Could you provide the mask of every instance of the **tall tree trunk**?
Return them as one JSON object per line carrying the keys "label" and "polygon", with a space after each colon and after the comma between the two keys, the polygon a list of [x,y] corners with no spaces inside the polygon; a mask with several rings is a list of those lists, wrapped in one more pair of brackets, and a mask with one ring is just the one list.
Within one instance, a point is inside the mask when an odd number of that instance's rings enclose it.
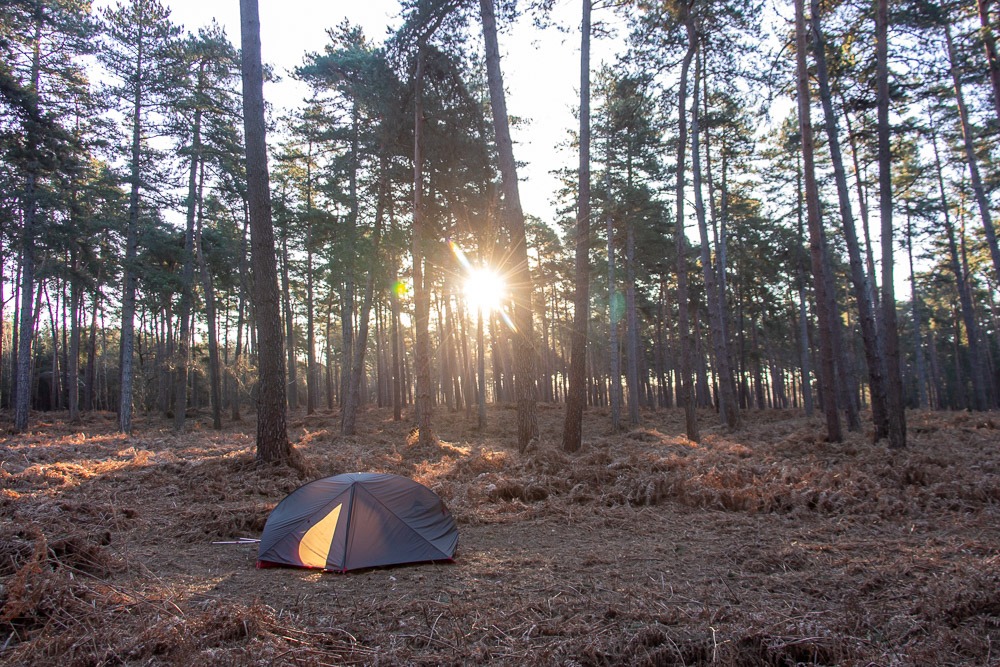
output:
{"label": "tall tree trunk", "polygon": [[219,431],[222,427],[222,394],[221,369],[218,338],[216,303],[213,280],[204,254],[202,240],[203,214],[204,161],[201,161],[199,177],[199,205],[196,223],[196,242],[195,247],[204,296],[208,338],[209,356],[210,393],[213,419],[213,428]]}
{"label": "tall tree trunk", "polygon": [[811,0],[813,49],[830,155],[833,165],[842,225],[848,250],[851,275],[858,310],[864,350],[868,371],[875,441],[888,437],[888,421],[883,374],[884,361],[880,352],[873,304],[870,299],[871,290],[865,269],[855,225],[841,149],[839,131],[831,95],[825,49],[825,41],[821,25],[819,0]]}
{"label": "tall tree trunk", "polygon": [[333,324],[332,317],[334,292],[330,289],[326,303],[325,340],[325,382],[327,410],[331,412],[334,408],[334,402],[335,388],[333,376],[334,375],[335,355],[333,344]]}
{"label": "tall tree trunk", "polygon": [[418,47],[414,87],[414,173],[412,239],[415,327],[415,342],[414,359],[416,379],[416,412],[419,444],[430,447],[435,441],[431,426],[433,412],[432,399],[429,321],[430,300],[429,295],[429,285],[425,283],[424,271],[425,253],[425,231],[423,195],[423,132],[424,118],[422,94],[425,59],[425,46],[422,42]]}
{"label": "tall tree trunk", "polygon": [[[70,290],[70,338],[67,359],[67,391],[69,419],[72,423],[78,422],[80,418],[79,410],[80,406],[79,383],[79,363],[81,339],[81,320],[82,286],[76,277],[71,279]],[[79,252],[77,248],[72,249],[72,265],[75,273],[80,270]]]}
{"label": "tall tree trunk", "polygon": [[285,374],[277,273],[274,261],[275,247],[271,213],[267,159],[259,16],[257,0],[240,0],[241,18],[244,125],[246,138],[246,167],[249,204],[256,328],[258,333],[258,381],[256,457],[261,462],[288,461],[292,456],[292,448],[287,436]]}
{"label": "tall tree trunk", "polygon": [[607,154],[605,172],[606,205],[607,209],[605,213],[606,221],[608,266],[607,272],[610,375],[610,413],[612,431],[618,431],[621,427],[621,412],[622,392],[620,364],[620,346],[618,334],[618,323],[620,319],[620,308],[617,304],[617,288],[615,276],[614,220],[611,210],[611,153],[609,136],[607,144]]}
{"label": "tall tree trunk", "polygon": [[[354,325],[355,294],[354,261],[347,261],[344,276],[341,319],[342,343],[341,405],[344,406],[349,399],[350,389],[353,384],[352,371],[356,345]],[[351,164],[349,179],[348,197],[350,205],[346,235],[346,241],[349,248],[353,246],[357,226],[359,207],[357,188],[357,180],[359,168],[359,160],[357,136],[357,111],[355,107],[352,111],[352,133],[350,154]]]}
{"label": "tall tree trunk", "polygon": [[952,221],[943,175],[942,163],[937,142],[937,135],[933,115],[929,119],[929,127],[932,148],[935,160],[935,170],[941,205],[942,216],[948,248],[949,266],[955,278],[960,302],[962,316],[967,330],[974,394],[973,404],[977,410],[986,410],[986,385],[985,378],[987,371],[979,344],[979,326],[975,314],[971,291],[965,270],[963,268],[957,243],[955,227]]}
{"label": "tall tree trunk", "polygon": [[27,430],[31,395],[31,358],[34,318],[32,304],[32,297],[34,290],[35,259],[34,228],[37,208],[36,201],[36,175],[29,171],[24,197],[25,202],[22,231],[20,302],[17,354],[16,353],[14,429],[19,432]]}
{"label": "tall tree trunk", "polygon": [[307,414],[313,414],[318,406],[318,369],[316,357],[314,284],[313,257],[313,179],[312,167],[313,157],[313,142],[310,137],[308,144],[306,191],[306,306],[307,329],[306,334],[307,365],[306,370],[306,387],[307,393],[306,400]]}
{"label": "tall tree trunk", "polygon": [[[95,290],[92,299],[92,309],[87,348],[87,358],[84,376],[83,410],[90,411],[95,410],[96,387],[97,375],[96,371],[97,353],[97,324],[100,294],[99,290]],[[99,271],[97,283],[99,284]]]}
{"label": "tall tree trunk", "polygon": [[[729,332],[730,328],[727,304],[728,231],[729,209],[728,174],[728,156],[724,134],[722,139],[721,160],[721,177],[719,198],[720,204],[716,206],[715,186],[713,178],[709,128],[705,128],[705,173],[709,191],[709,198],[713,235],[715,243],[715,261],[714,274],[717,285],[718,299],[721,327],[721,337],[724,342],[723,350],[726,355],[730,387],[728,391],[738,418],[739,408],[731,344]],[[709,116],[708,96],[707,92],[703,97],[705,117]],[[708,83],[707,73],[704,77],[706,92]],[[741,425],[738,421],[737,428]]]}
{"label": "tall tree trunk", "polygon": [[[189,359],[189,342],[191,335],[191,327],[194,281],[194,245],[196,213],[199,207],[198,196],[198,176],[201,157],[201,129],[202,111],[200,107],[195,110],[192,136],[191,157],[188,178],[188,191],[181,286],[179,339],[175,359],[174,400],[174,416],[173,425],[174,431],[179,433],[184,431],[187,403],[187,390]],[[203,85],[203,74],[199,70],[198,85],[199,94]]]}
{"label": "tall tree trunk", "polygon": [[485,429],[487,424],[486,403],[485,353],[484,329],[482,309],[477,309],[477,376],[478,380],[477,391],[477,425],[480,430]]}
{"label": "tall tree trunk", "polygon": [[352,362],[350,387],[342,412],[341,435],[354,435],[356,431],[356,415],[361,402],[361,379],[364,374],[364,365],[375,280],[376,268],[381,266],[380,248],[383,220],[388,193],[389,181],[387,151],[384,146],[380,149],[379,182],[379,189],[376,201],[375,222],[372,255],[373,259],[367,275],[359,320],[359,330]]}
{"label": "tall tree trunk", "polygon": [[399,422],[402,418],[402,404],[403,396],[402,373],[400,350],[400,308],[397,287],[401,283],[397,282],[390,293],[391,319],[390,335],[392,340],[391,347],[392,369],[392,390],[393,420]]}
{"label": "tall tree trunk", "polygon": [[833,338],[833,327],[838,326],[831,313],[823,257],[823,233],[820,215],[818,189],[815,176],[814,153],[806,57],[807,39],[804,12],[804,0],[795,0],[798,111],[803,163],[803,177],[805,189],[807,218],[810,235],[810,249],[816,298],[816,310],[820,331],[820,383],[827,429],[827,439],[832,442],[838,442],[843,439],[838,411]]}
{"label": "tall tree trunk", "polygon": [[280,228],[281,246],[281,293],[285,330],[285,352],[287,359],[286,365],[288,386],[287,393],[288,408],[295,409],[299,408],[295,333],[294,328],[294,318],[292,306],[290,289],[288,239],[289,231],[287,223]]}
{"label": "tall tree trunk", "polygon": [[921,410],[926,410],[929,406],[926,366],[924,351],[922,330],[923,326],[920,306],[921,302],[919,295],[915,274],[913,256],[913,233],[911,216],[908,211],[907,220],[907,249],[911,288],[911,310],[913,322],[913,341],[915,358],[918,405]]}
{"label": "tall tree trunk", "polygon": [[[906,425],[900,362],[899,341],[893,271],[894,267],[893,246],[891,162],[888,68],[888,0],[877,0],[876,15],[876,62],[878,142],[882,257],[882,300],[886,374],[886,405],[888,413],[888,435],[890,448],[903,448],[906,444]],[[994,254],[994,259],[1000,276],[1000,254]],[[997,246],[994,237],[993,250]]]}
{"label": "tall tree trunk", "polygon": [[698,425],[691,365],[693,360],[694,350],[690,324],[690,301],[688,293],[688,244],[684,228],[685,223],[684,208],[685,155],[688,149],[687,106],[687,90],[689,69],[698,47],[695,27],[687,5],[683,5],[684,15],[682,19],[687,28],[688,42],[687,50],[682,61],[678,97],[678,148],[676,170],[676,213],[674,233],[677,258],[677,299],[679,315],[678,320],[680,341],[679,386],[678,398],[685,411],[685,428],[688,439],[695,442],[700,440]]}
{"label": "tall tree trunk", "polygon": [[[990,203],[980,173],[975,151],[973,129],[970,123],[968,108],[963,93],[958,61],[952,37],[950,23],[945,23],[945,33],[956,102],[958,107],[963,139],[963,145],[969,169],[972,188],[978,205],[988,247],[997,279],[1000,280],[1000,252],[990,208]],[[888,0],[878,0],[883,3]]]}
{"label": "tall tree trunk", "polygon": [[[864,185],[862,173],[858,155],[857,136],[852,126],[850,114],[847,109],[847,104],[841,92],[841,104],[845,121],[852,158],[852,164],[865,244],[865,257],[870,293],[870,299],[877,312],[879,306],[877,276],[872,249],[869,218],[868,194]],[[876,328],[876,333],[879,337],[879,350],[882,346],[878,328]]]}
{"label": "tall tree trunk", "polygon": [[514,300],[515,390],[517,401],[518,447],[522,453],[538,433],[536,406],[538,393],[535,381],[537,366],[532,317],[532,281],[529,268],[524,218],[519,195],[516,165],[514,157],[501,70],[493,0],[480,0],[486,56],[487,75],[502,183],[504,216],[510,236],[512,247],[508,250],[512,264],[509,273],[513,278],[512,295]]}
{"label": "tall tree trunk", "polygon": [[[571,341],[569,379],[569,385],[566,395],[566,408],[563,438],[563,451],[572,452],[579,450],[582,440],[582,419],[587,400],[586,385],[587,330],[589,317],[589,247],[591,206],[590,195],[590,49],[592,0],[582,0],[580,91],[580,127],[577,211],[574,239],[574,315],[570,336]],[[618,349],[613,349],[611,353],[617,357]],[[493,0],[481,0],[484,4]],[[611,247],[611,241],[609,237],[609,252]],[[609,255],[609,263],[614,260]]]}
{"label": "tall tree trunk", "polygon": [[[20,316],[17,337],[14,408],[14,427],[19,433],[27,429],[32,391],[31,364],[31,352],[36,315],[32,308],[32,297],[34,290],[36,262],[34,241],[36,233],[35,227],[38,201],[37,184],[41,167],[38,161],[41,141],[37,122],[29,122],[27,141],[29,154],[23,204],[21,250]],[[30,74],[30,94],[27,98],[31,117],[40,116],[39,87],[41,64],[40,58],[43,14],[39,8],[35,15],[34,33],[32,41],[32,62]]]}
{"label": "tall tree trunk", "polygon": [[[807,417],[811,417],[814,411],[811,376],[811,347],[809,343],[808,321],[806,301],[806,292],[807,270],[804,256],[801,261],[796,262],[799,303],[799,327],[800,361],[802,376],[801,382],[804,412]],[[804,203],[801,161],[801,152],[796,155],[797,207],[797,230],[799,246],[804,248],[805,244],[804,225]]]}
{"label": "tall tree trunk", "polygon": [[[121,309],[122,317],[120,331],[120,394],[118,410],[119,430],[128,435],[132,430],[134,365],[134,324],[137,282],[136,269],[139,221],[140,169],[141,124],[143,104],[141,85],[136,85],[132,102],[129,209],[128,214]],[[141,40],[136,46],[136,81],[141,81],[145,65],[145,44]]]}
{"label": "tall tree trunk", "polygon": [[[635,229],[631,220],[626,220],[626,251],[625,258],[626,280],[626,321],[627,325],[626,346],[627,357],[626,370],[626,383],[628,390],[628,397],[627,406],[630,426],[637,426],[641,423],[640,410],[642,392],[639,381],[639,359],[640,351],[635,286],[636,277],[635,264]],[[616,349],[611,353],[617,353]]]}
{"label": "tall tree trunk", "polygon": [[241,379],[241,362],[244,344],[243,340],[249,273],[247,263],[247,237],[249,222],[249,211],[247,203],[244,199],[244,221],[241,239],[239,293],[237,305],[236,343],[231,370],[233,380],[232,384],[231,407],[231,419],[236,422],[241,421],[240,405],[241,395],[240,389]]}
{"label": "tall tree trunk", "polygon": [[[638,313],[636,304],[635,237],[635,225],[628,214],[624,219],[626,235],[625,258],[625,268],[626,292],[625,297],[627,333],[626,338],[627,361],[626,368],[626,382],[629,392],[627,405],[630,425],[634,427],[641,423],[640,412],[642,390],[639,381],[639,358],[640,354]],[[626,160],[626,189],[631,192],[633,188],[633,157],[630,145]]]}
{"label": "tall tree trunk", "polygon": [[[723,305],[717,283],[717,275],[712,263],[705,207],[702,192],[702,175],[700,151],[700,131],[701,127],[699,109],[702,74],[700,50],[696,60],[693,95],[691,133],[692,139],[692,183],[695,207],[700,237],[700,254],[708,304],[710,336],[715,359],[714,367],[719,385],[718,395],[720,412],[729,429],[738,429],[741,424],[741,418],[735,395],[735,386],[730,362],[723,318]],[[698,38],[689,32],[689,40]]]}

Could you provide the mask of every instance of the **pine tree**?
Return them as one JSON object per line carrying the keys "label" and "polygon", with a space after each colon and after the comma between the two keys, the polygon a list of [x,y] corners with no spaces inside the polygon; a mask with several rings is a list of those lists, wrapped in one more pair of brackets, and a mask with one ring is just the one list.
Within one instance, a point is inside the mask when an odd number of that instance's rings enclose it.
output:
{"label": "pine tree", "polygon": [[157,0],[132,0],[108,9],[103,14],[106,40],[99,54],[100,61],[116,81],[107,91],[110,96],[121,101],[121,111],[127,115],[130,141],[128,156],[129,210],[125,242],[122,305],[120,365],[119,429],[124,433],[130,433],[132,428],[135,339],[135,325],[138,247],[142,221],[143,189],[154,180],[145,168],[150,162],[145,143],[154,122],[151,115],[161,109],[177,82],[175,66],[179,28],[170,21],[169,10]]}

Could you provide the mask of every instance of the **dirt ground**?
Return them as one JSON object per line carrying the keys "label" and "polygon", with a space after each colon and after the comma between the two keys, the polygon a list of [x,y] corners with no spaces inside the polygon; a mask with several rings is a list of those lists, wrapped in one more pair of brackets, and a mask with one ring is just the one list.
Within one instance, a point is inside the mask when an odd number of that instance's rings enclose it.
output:
{"label": "dirt ground", "polygon": [[[703,442],[696,446],[684,438],[680,411],[647,412],[642,428],[613,435],[607,414],[595,409],[586,415],[584,448],[573,456],[560,452],[562,409],[539,406],[540,439],[526,454],[516,453],[513,410],[496,408],[482,433],[463,413],[435,415],[441,445],[424,450],[390,412],[373,409],[360,416],[360,435],[341,438],[337,414],[290,415],[290,431],[306,469],[254,465],[252,419],[215,432],[204,415],[190,421],[189,433],[175,436],[166,420],[142,418],[132,438],[115,434],[114,414],[97,414],[74,426],[58,414],[35,415],[31,433],[9,436],[10,414],[0,419],[0,665],[467,665],[1000,665],[1000,415],[909,413],[910,448],[895,453],[857,433],[838,445],[822,442],[822,424],[790,411],[752,412],[743,431],[729,435],[710,412],[702,415]],[[383,471],[410,476],[440,493],[459,523],[460,543],[456,561],[335,574],[292,569],[255,569],[256,547],[238,538],[258,538],[270,510],[288,493],[312,478],[354,471]]]}

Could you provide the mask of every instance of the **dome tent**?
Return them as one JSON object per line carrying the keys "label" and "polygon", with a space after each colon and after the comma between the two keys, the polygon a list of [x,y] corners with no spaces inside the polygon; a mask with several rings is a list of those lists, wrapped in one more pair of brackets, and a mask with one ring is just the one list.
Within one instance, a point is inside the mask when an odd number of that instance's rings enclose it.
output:
{"label": "dome tent", "polygon": [[305,484],[279,502],[267,519],[259,545],[257,567],[265,567],[282,565],[340,571],[396,564],[452,559],[459,539],[456,524],[440,497],[428,488],[406,477],[381,473],[351,473],[324,478]]}

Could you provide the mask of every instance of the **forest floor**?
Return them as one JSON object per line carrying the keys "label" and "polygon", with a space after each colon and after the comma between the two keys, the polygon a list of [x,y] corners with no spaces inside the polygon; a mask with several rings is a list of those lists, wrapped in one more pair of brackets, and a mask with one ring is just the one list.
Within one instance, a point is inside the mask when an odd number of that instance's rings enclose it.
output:
{"label": "forest floor", "polygon": [[[514,410],[495,408],[481,433],[464,414],[435,413],[440,445],[422,450],[409,436],[407,423],[393,423],[390,411],[371,409],[360,416],[358,437],[340,437],[338,414],[290,415],[290,432],[308,470],[254,465],[253,417],[216,432],[204,414],[189,421],[189,433],[176,436],[162,418],[141,418],[132,437],[116,434],[114,414],[95,414],[72,426],[58,413],[34,415],[30,433],[10,436],[10,414],[0,419],[0,665],[397,665],[499,664],[514,665],[1000,665],[1000,414],[909,413],[910,448],[893,452],[857,433],[838,445],[822,442],[822,423],[791,411],[749,412],[745,429],[729,435],[710,412],[702,415],[703,443],[685,440],[680,411],[646,413],[642,428],[613,435],[606,411],[587,412],[583,450],[571,456],[560,451],[563,410],[539,405],[540,439],[525,455],[516,453]],[[258,537],[270,511],[281,498],[311,478],[356,471],[383,471],[409,476],[439,492],[457,520],[461,539],[455,563],[418,565],[335,574],[293,569],[255,569],[256,546],[232,542]]]}

